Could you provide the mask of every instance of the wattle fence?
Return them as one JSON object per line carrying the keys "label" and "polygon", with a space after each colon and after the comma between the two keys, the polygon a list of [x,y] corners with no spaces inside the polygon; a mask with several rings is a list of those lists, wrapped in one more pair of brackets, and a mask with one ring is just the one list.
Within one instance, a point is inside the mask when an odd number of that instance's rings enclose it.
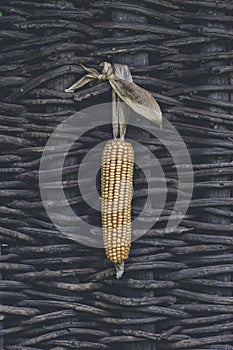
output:
{"label": "wattle fence", "polygon": [[[127,1],[95,0],[91,1],[71,0],[34,1],[2,0],[0,6],[0,44],[0,148],[0,202],[1,274],[0,287],[1,309],[0,324],[0,346],[5,350],[121,349],[140,350],[203,349],[228,350],[233,349],[233,298],[232,294],[233,250],[232,210],[233,158],[233,3],[229,0],[155,0]],[[169,231],[165,228],[177,196],[178,181],[172,157],[159,143],[148,134],[131,131],[131,137],[147,146],[159,160],[167,179],[168,200],[158,223],[144,236],[134,242],[124,277],[118,281],[111,263],[106,260],[103,250],[80,245],[61,236],[48,217],[43,207],[39,189],[39,165],[45,144],[57,125],[71,115],[87,106],[111,101],[111,91],[107,82],[86,87],[70,95],[63,91],[84,74],[80,63],[96,69],[101,61],[125,63],[130,65],[134,81],[151,92],[159,103],[164,115],[175,127],[185,142],[193,162],[194,176],[194,192],[188,211],[178,228]],[[99,216],[88,209],[84,210],[81,196],[77,186],[78,168],[83,156],[96,144],[113,136],[109,127],[97,131],[93,130],[76,142],[64,164],[64,180],[67,197],[77,212],[86,220],[99,222]],[[142,173],[137,170],[133,215],[137,215],[143,205],[147,193]],[[63,203],[52,203],[55,208]]]}

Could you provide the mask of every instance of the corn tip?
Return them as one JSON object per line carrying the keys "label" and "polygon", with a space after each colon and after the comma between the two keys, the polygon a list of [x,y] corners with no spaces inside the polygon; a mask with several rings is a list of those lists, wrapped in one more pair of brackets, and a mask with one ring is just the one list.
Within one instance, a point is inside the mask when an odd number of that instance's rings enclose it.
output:
{"label": "corn tip", "polygon": [[116,279],[119,279],[123,276],[124,272],[124,260],[122,263],[118,264],[115,265],[116,271]]}

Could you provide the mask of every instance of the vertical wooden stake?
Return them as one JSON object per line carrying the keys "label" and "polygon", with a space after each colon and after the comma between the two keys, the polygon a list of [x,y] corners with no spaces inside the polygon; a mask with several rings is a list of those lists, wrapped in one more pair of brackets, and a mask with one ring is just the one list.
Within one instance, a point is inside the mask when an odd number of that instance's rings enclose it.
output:
{"label": "vertical wooden stake", "polygon": [[[213,73],[208,75],[207,80],[203,81],[203,84],[218,85],[229,85],[229,80],[228,73],[217,75]],[[207,53],[214,52],[221,52],[228,51],[227,43],[220,39],[211,43],[206,44],[202,51]],[[214,224],[231,225],[231,217],[220,216],[213,214],[209,213],[205,213],[203,217],[204,221]],[[231,197],[231,188],[220,188],[218,189],[212,189],[206,191],[206,197],[226,199]],[[229,92],[221,91],[213,92],[208,97],[215,99],[228,102],[230,98]],[[233,294],[229,288],[214,288],[208,289],[208,293],[226,296],[230,296]],[[211,162],[215,163],[219,163],[223,162],[230,161],[229,156],[211,156]],[[221,61],[211,61],[203,64],[204,67],[209,69],[217,65],[217,66],[221,65]],[[211,177],[211,180],[216,181],[223,181],[230,180],[229,176],[223,175]],[[231,281],[231,274],[222,274],[215,278],[224,281]],[[217,124],[210,123],[208,126],[222,131],[227,130],[225,126]],[[222,24],[217,24],[213,22],[208,23],[208,27],[213,28],[218,28],[222,29],[226,26]],[[223,13],[219,13],[219,11],[213,10],[207,10],[205,14],[213,16],[223,15]],[[211,106],[210,109],[212,112],[223,113],[226,112],[220,107]],[[229,210],[231,208],[225,207],[225,210]],[[221,209],[224,209],[222,206]]]}

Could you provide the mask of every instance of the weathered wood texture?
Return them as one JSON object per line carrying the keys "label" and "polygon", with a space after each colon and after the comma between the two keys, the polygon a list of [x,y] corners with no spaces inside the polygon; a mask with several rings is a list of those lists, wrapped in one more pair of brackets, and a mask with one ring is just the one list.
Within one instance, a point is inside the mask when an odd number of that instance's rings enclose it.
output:
{"label": "weathered wood texture", "polygon": [[[222,52],[229,50],[232,46],[226,41],[224,40],[220,42],[212,42],[205,44],[202,50],[203,53]],[[213,73],[203,79],[203,84],[218,85],[225,85],[230,84],[229,73],[225,72],[219,76]],[[231,217],[225,216],[219,216],[214,213],[204,213],[204,220],[213,224],[231,225]],[[226,188],[213,189],[208,189],[204,192],[206,196],[212,198],[221,198],[223,199],[231,197],[231,187]],[[230,102],[230,94],[228,91],[221,90],[217,91],[210,91],[207,97],[222,101]],[[211,155],[210,160],[212,163],[217,165],[223,162],[231,162],[233,156],[229,155]],[[222,288],[212,290],[207,287],[207,291],[215,294],[232,296],[232,289],[226,288]],[[216,30],[223,30],[227,31],[227,27],[225,23],[214,23],[208,23],[208,28]],[[231,179],[231,175],[221,175],[219,174],[210,178],[212,181],[223,182],[227,181]],[[223,132],[229,132],[229,127],[217,123],[217,124],[209,122],[207,125]],[[203,68],[211,69],[212,67],[224,65],[221,61],[217,61],[212,62],[203,62]],[[230,282],[232,278],[232,274],[223,274],[216,276],[216,279],[226,282]],[[221,106],[209,106],[210,111],[218,113],[225,113]],[[204,13],[211,15],[223,15],[224,13],[214,10],[207,9]],[[222,211],[230,211],[231,207],[222,207]]]}
{"label": "weathered wood texture", "polygon": [[[0,65],[0,136],[1,146],[0,166],[0,238],[3,245],[0,266],[3,276],[0,282],[1,313],[4,317],[0,335],[4,340],[4,350],[93,348],[98,349],[118,349],[128,346],[132,349],[150,349],[152,344],[157,350],[167,349],[233,349],[232,324],[232,281],[230,277],[233,271],[232,239],[232,176],[233,124],[232,109],[232,38],[233,4],[229,1],[160,0],[122,1],[95,0],[91,2],[78,0],[62,1],[35,1],[3,0],[0,6],[1,42]],[[45,143],[56,126],[70,115],[90,104],[110,100],[110,89],[107,83],[88,87],[69,95],[61,90],[83,74],[79,62],[95,67],[103,60],[120,62],[123,56],[130,60],[134,81],[151,91],[161,105],[164,114],[178,130],[186,143],[193,161],[195,178],[194,191],[189,210],[178,229],[173,232],[166,232],[165,227],[176,197],[178,184],[171,156],[157,141],[138,133],[136,139],[149,147],[159,160],[167,177],[169,199],[157,226],[134,244],[123,279],[116,282],[112,265],[105,259],[103,251],[80,245],[62,238],[45,213],[39,192],[38,179],[39,164]],[[76,180],[71,177],[77,172],[80,159],[94,145],[111,137],[110,128],[91,132],[73,146],[64,168],[64,183],[70,201],[87,221],[99,221],[91,211],[82,212],[79,190],[74,191]],[[126,23],[112,19],[113,10],[131,14],[143,19],[138,23]],[[145,179],[137,177],[134,200],[146,198],[146,190],[139,190]],[[137,215],[140,208],[133,206],[133,215]],[[63,203],[53,203],[55,208]],[[153,211],[146,218],[153,217]]]}

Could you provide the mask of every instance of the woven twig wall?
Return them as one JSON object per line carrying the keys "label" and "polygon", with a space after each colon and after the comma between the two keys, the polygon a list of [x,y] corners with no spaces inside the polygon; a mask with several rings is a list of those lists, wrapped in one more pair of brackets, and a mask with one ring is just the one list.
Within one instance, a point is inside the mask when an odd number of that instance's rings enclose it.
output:
{"label": "woven twig wall", "polygon": [[[230,0],[217,1],[207,0],[178,0],[104,1],[58,0],[46,1],[13,0],[0,2],[1,42],[0,65],[0,118],[1,162],[0,183],[0,236],[2,244],[1,261],[2,278],[0,282],[1,312],[0,336],[2,349],[12,350],[53,349],[179,349],[233,349],[233,315],[232,278],[233,266],[232,243],[232,155],[233,147],[232,86],[233,5]],[[137,141],[147,145],[160,161],[167,178],[169,200],[159,221],[154,229],[134,243],[124,276],[119,282],[115,279],[113,266],[106,259],[103,250],[83,246],[62,237],[46,215],[40,196],[38,179],[40,159],[47,140],[57,125],[75,112],[91,104],[110,101],[110,88],[107,83],[85,88],[73,94],[64,93],[64,89],[84,74],[78,63],[96,68],[101,61],[119,61],[122,55],[132,55],[146,52],[150,64],[142,67],[135,64],[131,69],[135,82],[151,91],[161,106],[164,116],[176,127],[188,147],[193,163],[195,180],[193,196],[188,212],[178,228],[168,232],[165,227],[177,194],[178,182],[172,158],[153,138],[137,135]],[[80,211],[80,194],[75,187],[79,162],[92,146],[112,137],[110,129],[104,129],[98,132],[94,131],[77,142],[64,164],[66,191],[71,203]],[[112,12],[119,10],[147,18],[140,23],[118,23],[112,20]],[[147,195],[139,179],[134,196],[142,199]],[[100,220],[88,211],[80,214],[87,220]],[[134,205],[133,216],[140,209]]]}

